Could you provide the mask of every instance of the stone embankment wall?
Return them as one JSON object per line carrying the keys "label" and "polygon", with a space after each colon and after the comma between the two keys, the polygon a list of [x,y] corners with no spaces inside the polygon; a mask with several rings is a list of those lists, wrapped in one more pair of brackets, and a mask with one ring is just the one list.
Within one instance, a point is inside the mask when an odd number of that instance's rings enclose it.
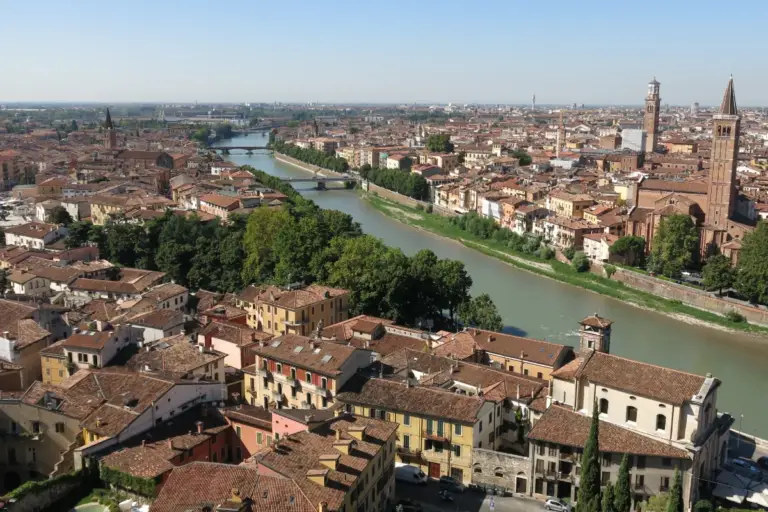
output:
{"label": "stone embankment wall", "polygon": [[419,205],[426,210],[427,207],[431,205],[434,213],[444,216],[455,216],[458,214],[453,211],[433,204],[425,201],[420,201],[384,188],[367,181],[363,181],[362,186],[363,189],[371,193],[375,192],[379,196],[385,199],[413,208],[417,207]]}
{"label": "stone embankment wall", "polygon": [[[530,495],[532,483],[530,479],[532,466],[529,457],[516,455],[478,448],[474,448],[472,453],[473,471],[471,476],[473,484],[502,488],[519,495]],[[515,492],[518,487],[518,480],[520,480],[520,492]],[[525,490],[521,489],[524,482]]]}

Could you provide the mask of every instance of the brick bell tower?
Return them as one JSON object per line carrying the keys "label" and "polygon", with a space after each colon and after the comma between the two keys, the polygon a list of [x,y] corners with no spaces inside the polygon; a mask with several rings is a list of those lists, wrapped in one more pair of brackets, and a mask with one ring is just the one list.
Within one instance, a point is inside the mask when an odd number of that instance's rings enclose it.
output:
{"label": "brick bell tower", "polygon": [[645,102],[644,120],[643,127],[646,133],[646,153],[652,153],[655,151],[658,137],[660,100],[660,84],[655,78],[648,84],[648,90]]}
{"label": "brick bell tower", "polygon": [[728,219],[732,217],[735,211],[737,198],[736,175],[740,130],[740,117],[737,110],[732,76],[727,85],[719,111],[713,117],[711,160],[708,187],[708,207],[705,219],[707,228],[718,231],[727,229]]}
{"label": "brick bell tower", "polygon": [[107,108],[106,114],[105,127],[105,132],[104,143],[105,149],[109,150],[113,150],[117,149],[117,134],[114,128],[109,109]]}

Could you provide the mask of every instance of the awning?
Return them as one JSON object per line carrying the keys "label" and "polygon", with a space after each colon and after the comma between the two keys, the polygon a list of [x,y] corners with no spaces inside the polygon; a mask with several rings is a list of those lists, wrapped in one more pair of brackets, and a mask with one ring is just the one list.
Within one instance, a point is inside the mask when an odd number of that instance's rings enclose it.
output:
{"label": "awning", "polygon": [[747,490],[735,488],[729,485],[723,484],[718,484],[713,491],[713,495],[720,498],[725,499],[734,503],[739,504],[743,503],[745,499],[747,494]]}

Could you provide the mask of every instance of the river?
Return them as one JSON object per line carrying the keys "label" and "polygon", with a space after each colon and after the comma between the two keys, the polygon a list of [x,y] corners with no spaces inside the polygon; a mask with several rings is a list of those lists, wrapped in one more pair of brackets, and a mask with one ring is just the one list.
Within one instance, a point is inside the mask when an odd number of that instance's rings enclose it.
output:
{"label": "river", "polygon": [[[505,323],[507,332],[572,345],[578,344],[578,321],[595,312],[614,321],[611,348],[616,355],[703,375],[709,372],[724,382],[719,391],[718,410],[731,413],[737,419],[734,427],[745,431],[763,438],[768,437],[768,340],[688,324],[651,311],[646,311],[607,297],[519,270],[455,242],[424,232],[391,219],[374,209],[353,191],[343,190],[316,191],[309,188],[313,185],[300,183],[295,188],[323,208],[336,209],[349,214],[362,225],[364,232],[381,238],[389,245],[399,247],[409,256],[422,249],[431,249],[438,257],[462,260],[473,280],[472,293],[488,293],[494,300]],[[279,162],[266,152],[256,152],[250,156],[243,152],[234,152],[225,158],[240,165],[249,165],[279,177],[302,177],[309,173],[292,165]],[[252,133],[221,142],[217,145],[267,145],[266,133]]]}

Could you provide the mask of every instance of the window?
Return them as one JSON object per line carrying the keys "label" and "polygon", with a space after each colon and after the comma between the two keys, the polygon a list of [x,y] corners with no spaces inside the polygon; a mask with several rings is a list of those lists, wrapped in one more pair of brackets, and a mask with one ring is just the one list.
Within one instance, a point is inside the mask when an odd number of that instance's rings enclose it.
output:
{"label": "window", "polygon": [[602,465],[606,467],[610,467],[612,463],[612,458],[611,453],[603,453],[602,458]]}
{"label": "window", "polygon": [[553,457],[557,456],[558,452],[557,446],[553,444],[552,444],[548,446],[548,455],[552,457]]}
{"label": "window", "polygon": [[636,465],[637,469],[645,469],[646,465],[646,457],[644,456],[638,455],[636,459]]}
{"label": "window", "polygon": [[492,412],[490,413],[489,414],[488,420],[489,424],[492,423],[493,419],[493,414]]}
{"label": "window", "polygon": [[527,375],[525,376],[529,375],[529,373],[528,369],[525,369],[524,371],[524,375]]}
{"label": "window", "polygon": [[662,476],[660,482],[660,490],[663,491],[667,491],[669,490],[669,486],[670,478],[666,476]]}
{"label": "window", "polygon": [[670,458],[663,458],[662,461],[662,466],[667,467],[671,467],[672,463]]}
{"label": "window", "polygon": [[55,425],[55,429],[56,433],[64,433],[65,431],[65,424],[62,422],[57,422]]}
{"label": "window", "polygon": [[462,434],[462,425],[460,424],[455,424],[454,427],[454,431],[455,435],[461,436]]}
{"label": "window", "polygon": [[503,478],[504,476],[502,468],[498,467],[499,468],[496,468],[494,472],[494,476],[499,478]]}
{"label": "window", "polygon": [[411,425],[410,424],[410,415],[408,414],[404,414],[403,417],[403,424],[407,426]]}
{"label": "window", "polygon": [[236,428],[236,434],[239,439],[241,436],[241,428],[242,427],[238,426]]}
{"label": "window", "polygon": [[455,458],[456,457],[461,457],[461,446],[459,445],[453,445],[453,450]]}
{"label": "window", "polygon": [[644,488],[644,475],[635,475],[635,489],[640,489]]}
{"label": "window", "polygon": [[605,486],[606,485],[610,482],[610,472],[604,471],[601,474],[601,485]]}
{"label": "window", "polygon": [[290,371],[290,378],[294,380],[296,379],[296,375],[297,373],[296,368],[291,368]]}
{"label": "window", "polygon": [[431,434],[433,431],[433,421],[432,419],[428,419],[427,422],[426,430],[428,434]]}
{"label": "window", "polygon": [[626,421],[635,423],[637,420],[637,410],[636,408],[632,406],[628,406],[626,410]]}
{"label": "window", "polygon": [[41,426],[40,422],[36,421],[33,421],[32,424],[32,429],[33,433],[40,433],[41,427]]}
{"label": "window", "polygon": [[542,456],[545,455],[545,446],[542,442],[542,444],[539,444],[537,448],[538,448],[537,452],[539,453],[537,454]]}
{"label": "window", "polygon": [[305,377],[305,381],[308,383],[312,383],[312,377],[311,373],[307,372],[306,371]]}
{"label": "window", "polygon": [[535,482],[535,493],[538,494],[544,494],[544,490],[543,481],[542,479],[536,479]]}
{"label": "window", "polygon": [[607,399],[603,398],[601,398],[599,402],[599,410],[600,414],[608,414],[609,407],[609,403]]}
{"label": "window", "polygon": [[217,462],[218,460],[218,454],[215,452],[213,452],[212,455],[212,460],[213,462]]}
{"label": "window", "polygon": [[537,378],[542,379],[543,377],[543,376],[542,372],[537,372]]}
{"label": "window", "polygon": [[327,382],[327,378],[323,377],[321,379],[321,389],[328,389]]}
{"label": "window", "polygon": [[375,418],[376,414],[376,410],[374,408],[370,408],[369,412],[369,416],[373,418]]}
{"label": "window", "polygon": [[403,438],[403,447],[406,449],[410,449],[410,435],[404,435]]}
{"label": "window", "polygon": [[257,432],[256,438],[257,444],[261,445],[263,441],[263,435],[261,432]]}
{"label": "window", "polygon": [[442,420],[438,420],[437,423],[437,433],[439,436],[443,436],[444,434],[444,421]]}
{"label": "window", "polygon": [[540,474],[543,473],[543,460],[540,459],[536,460],[535,471],[535,472]]}
{"label": "window", "polygon": [[282,365],[281,363],[277,363],[276,366],[276,373],[281,374],[282,374]]}
{"label": "window", "polygon": [[479,432],[482,432],[483,428],[483,424],[481,420],[479,423]]}
{"label": "window", "polygon": [[658,430],[662,430],[662,431],[666,429],[666,416],[662,414],[658,414],[656,418],[656,429]]}

